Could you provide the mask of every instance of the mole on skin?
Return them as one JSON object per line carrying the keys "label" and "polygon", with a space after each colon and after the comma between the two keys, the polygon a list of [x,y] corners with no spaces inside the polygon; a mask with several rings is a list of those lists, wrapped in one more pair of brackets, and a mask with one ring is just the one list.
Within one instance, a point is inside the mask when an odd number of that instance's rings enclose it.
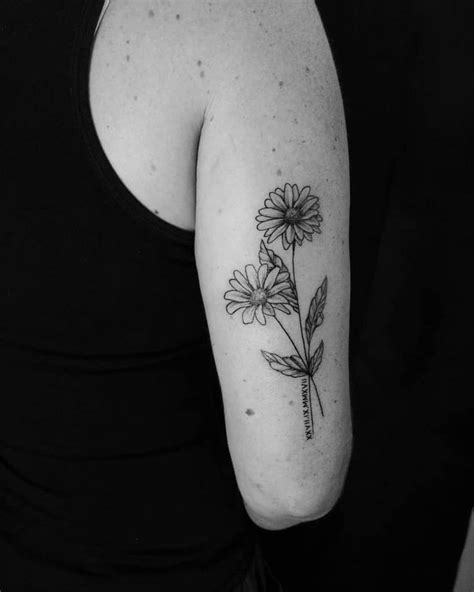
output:
{"label": "mole on skin", "polygon": [[149,18],[153,18],[155,15],[154,11],[153,10],[149,10],[148,12],[148,16]]}
{"label": "mole on skin", "polygon": [[255,412],[251,409],[249,409],[251,408],[247,409],[245,413],[249,416],[254,415]]}

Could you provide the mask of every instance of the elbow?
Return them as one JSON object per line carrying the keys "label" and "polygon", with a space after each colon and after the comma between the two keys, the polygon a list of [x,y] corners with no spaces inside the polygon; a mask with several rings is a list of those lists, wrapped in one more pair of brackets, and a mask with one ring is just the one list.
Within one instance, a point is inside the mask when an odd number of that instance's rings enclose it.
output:
{"label": "elbow", "polygon": [[351,454],[351,445],[349,445],[342,458],[338,459],[332,467],[324,467],[324,471],[309,483],[295,488],[296,492],[291,497],[291,502],[289,510],[290,515],[302,522],[306,522],[320,519],[326,515],[333,509],[340,497],[344,486],[348,470]]}

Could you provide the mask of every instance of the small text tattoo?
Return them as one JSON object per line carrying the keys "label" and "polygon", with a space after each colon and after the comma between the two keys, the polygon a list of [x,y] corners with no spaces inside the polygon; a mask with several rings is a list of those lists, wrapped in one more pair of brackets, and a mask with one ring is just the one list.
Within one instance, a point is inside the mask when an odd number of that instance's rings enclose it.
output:
{"label": "small text tattoo", "polygon": [[[296,247],[304,247],[305,241],[313,241],[313,234],[321,234],[321,223],[323,219],[320,213],[319,197],[311,194],[311,189],[308,185],[299,190],[298,185],[286,183],[283,188],[278,187],[271,192],[256,216],[257,229],[264,232],[265,240],[261,240],[258,256],[259,263],[256,268],[253,264],[246,265],[244,271],[235,270],[229,282],[232,289],[225,292],[224,299],[228,301],[226,309],[231,316],[240,309],[244,325],[248,325],[256,321],[264,326],[269,318],[278,324],[290,342],[295,353],[286,356],[261,350],[262,355],[272,369],[288,377],[301,379],[301,389],[304,431],[307,441],[315,436],[312,404],[313,389],[319,406],[320,413],[324,418],[324,410],[315,380],[315,376],[322,362],[325,346],[322,339],[316,347],[312,348],[315,332],[323,324],[328,282],[326,276],[317,288],[310,304],[304,323],[298,294],[295,261]],[[283,249],[282,256],[267,246],[277,240]],[[289,330],[281,321],[281,314],[290,315],[287,325],[291,325],[294,331]],[[289,258],[287,265],[281,256]]]}

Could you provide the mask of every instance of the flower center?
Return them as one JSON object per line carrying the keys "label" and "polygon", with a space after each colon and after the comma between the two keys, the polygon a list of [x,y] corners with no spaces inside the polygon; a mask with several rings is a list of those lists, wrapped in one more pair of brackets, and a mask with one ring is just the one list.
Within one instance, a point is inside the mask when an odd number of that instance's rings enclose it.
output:
{"label": "flower center", "polygon": [[257,305],[264,304],[267,300],[267,296],[266,291],[262,288],[257,288],[257,289],[253,291],[250,297],[250,301],[252,305]]}
{"label": "flower center", "polygon": [[300,219],[300,213],[298,208],[295,208],[291,207],[293,208],[288,208],[285,213],[285,219],[288,223],[293,224],[299,221]]}

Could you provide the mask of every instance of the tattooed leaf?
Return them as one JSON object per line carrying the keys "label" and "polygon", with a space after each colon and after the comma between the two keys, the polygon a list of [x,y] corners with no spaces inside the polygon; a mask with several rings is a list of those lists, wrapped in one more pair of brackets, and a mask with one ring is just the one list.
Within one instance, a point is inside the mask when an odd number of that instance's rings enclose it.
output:
{"label": "tattooed leaf", "polygon": [[307,318],[306,317],[305,327],[306,335],[309,345],[317,327],[321,325],[324,319],[323,311],[326,302],[327,290],[327,276],[318,288],[315,295],[312,300],[310,306]]}
{"label": "tattooed leaf", "polygon": [[303,360],[301,359],[299,355],[294,355],[285,357],[279,356],[279,355],[261,350],[263,356],[269,364],[271,368],[287,376],[296,377],[308,376],[308,371]]}
{"label": "tattooed leaf", "polygon": [[319,368],[322,360],[324,348],[324,344],[322,340],[311,358],[310,363],[310,373],[313,377]]}
{"label": "tattooed leaf", "polygon": [[259,259],[261,264],[267,264],[270,268],[279,267],[280,271],[277,277],[277,283],[284,282],[288,282],[291,286],[281,293],[288,301],[289,304],[295,312],[298,312],[298,302],[295,287],[290,275],[290,273],[287,267],[281,258],[272,250],[266,246],[263,240],[261,240],[259,254]]}

